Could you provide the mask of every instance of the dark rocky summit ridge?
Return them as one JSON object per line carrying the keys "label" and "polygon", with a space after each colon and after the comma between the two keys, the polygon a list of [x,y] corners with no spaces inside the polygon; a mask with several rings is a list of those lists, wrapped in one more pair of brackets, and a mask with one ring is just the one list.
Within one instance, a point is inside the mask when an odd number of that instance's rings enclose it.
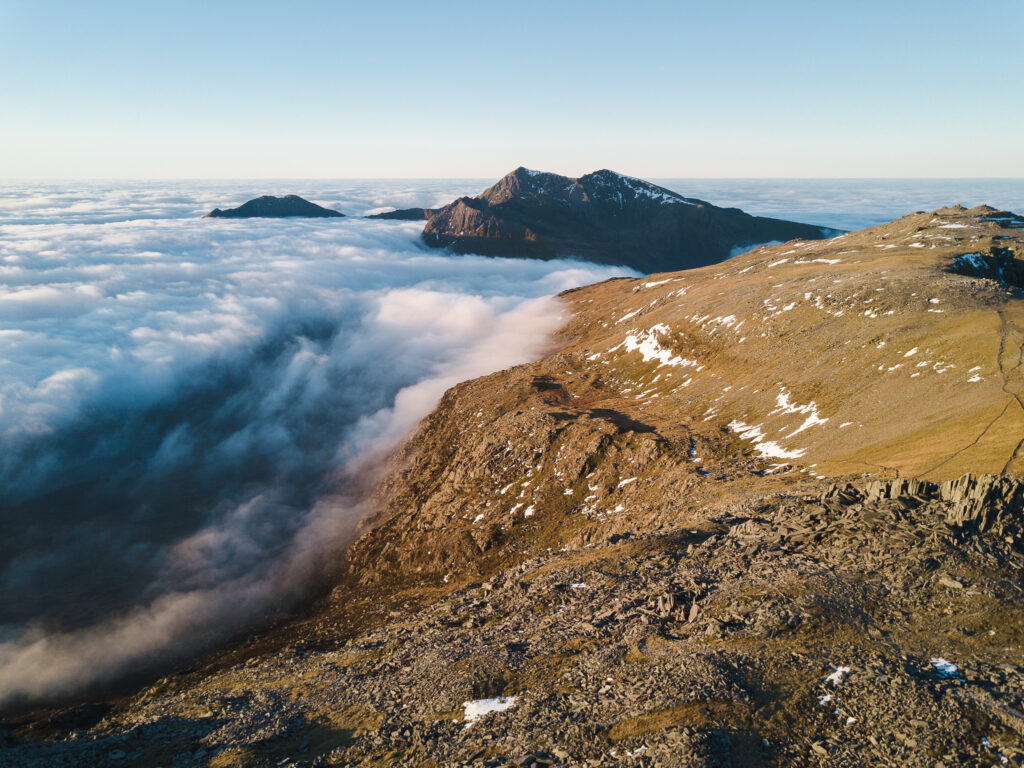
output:
{"label": "dark rocky summit ridge", "polygon": [[738,209],[717,207],[703,200],[686,197],[648,182],[604,169],[576,178],[518,167],[476,197],[463,197],[432,213],[424,230],[424,242],[433,247],[446,247],[460,253],[539,258],[576,257],[595,262],[628,266],[646,273],[703,266],[727,259],[736,248],[769,242],[828,237],[839,233],[811,225],[749,215]]}
{"label": "dark rocky summit ridge", "polygon": [[287,195],[283,197],[265,195],[251,200],[236,208],[224,210],[216,208],[203,218],[271,218],[302,217],[337,218],[344,217],[343,213],[317,205],[296,195]]}

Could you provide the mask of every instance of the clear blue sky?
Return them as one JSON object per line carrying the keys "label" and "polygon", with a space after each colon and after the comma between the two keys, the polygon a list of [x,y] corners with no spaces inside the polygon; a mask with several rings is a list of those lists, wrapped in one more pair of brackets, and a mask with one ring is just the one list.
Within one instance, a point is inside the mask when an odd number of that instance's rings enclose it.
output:
{"label": "clear blue sky", "polygon": [[1024,0],[844,2],[537,1],[275,2],[138,2],[0,0],[0,177],[495,177],[520,164],[571,174],[606,167],[646,177],[1024,176]]}

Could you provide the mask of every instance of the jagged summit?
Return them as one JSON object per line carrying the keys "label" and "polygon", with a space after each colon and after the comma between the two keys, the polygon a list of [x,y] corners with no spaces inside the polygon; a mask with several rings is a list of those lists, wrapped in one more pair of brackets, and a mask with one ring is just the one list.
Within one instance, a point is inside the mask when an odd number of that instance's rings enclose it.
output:
{"label": "jagged summit", "polygon": [[330,217],[335,218],[344,217],[343,213],[322,207],[293,194],[281,197],[265,195],[251,200],[236,208],[224,210],[216,208],[203,218],[255,218],[310,217]]}
{"label": "jagged summit", "polygon": [[463,197],[429,215],[423,237],[428,246],[449,248],[460,253],[536,258],[575,257],[601,263],[624,265],[645,272],[697,267],[728,259],[736,248],[772,241],[780,242],[795,239],[819,239],[836,233],[816,226],[749,215],[735,208],[721,208],[701,200],[689,198],[645,181],[604,169],[576,178],[518,167],[476,197]]}
{"label": "jagged summit", "polygon": [[574,179],[557,174],[528,169],[521,166],[508,174],[479,196],[493,205],[498,205],[514,197],[525,198],[543,195],[567,203],[585,200],[624,207],[633,203],[710,205],[703,201],[686,198],[679,194],[640,179],[624,175],[608,169],[602,169]]}
{"label": "jagged summit", "polygon": [[573,181],[567,177],[557,174],[529,169],[520,166],[503,177],[496,183],[482,192],[479,197],[494,205],[500,204],[514,197],[529,197],[539,195],[556,195],[563,191]]}

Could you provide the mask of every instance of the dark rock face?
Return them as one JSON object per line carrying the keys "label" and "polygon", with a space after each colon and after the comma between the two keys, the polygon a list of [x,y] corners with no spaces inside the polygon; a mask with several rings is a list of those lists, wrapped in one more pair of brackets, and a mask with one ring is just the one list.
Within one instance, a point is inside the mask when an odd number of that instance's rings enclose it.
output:
{"label": "dark rock face", "polygon": [[339,218],[345,216],[341,212],[325,208],[295,195],[288,195],[283,197],[263,196],[251,200],[236,208],[225,210],[216,208],[203,218],[244,218],[267,217],[271,218],[294,217],[324,217]]}
{"label": "dark rock face", "polygon": [[538,258],[574,256],[601,263],[629,266],[646,273],[696,267],[723,261],[736,247],[796,239],[821,239],[839,233],[816,226],[749,215],[735,208],[723,208],[684,196],[641,180],[604,169],[575,179],[520,167],[475,198],[462,197],[431,215],[422,236],[431,247],[447,247],[461,253]]}
{"label": "dark rock face", "polygon": [[859,498],[871,502],[887,499],[899,500],[902,505],[912,508],[936,500],[947,503],[945,521],[954,531],[962,532],[996,530],[1004,539],[1008,533],[1015,542],[1021,538],[1020,522],[1024,521],[1024,485],[1021,478],[1005,475],[980,475],[965,474],[959,478],[938,483],[911,478],[870,481],[861,490],[848,483],[843,489],[833,483],[822,495],[822,500],[837,499],[854,504]]}
{"label": "dark rock face", "polygon": [[411,221],[428,219],[436,213],[434,209],[416,208],[407,208],[381,213],[373,214],[363,217],[371,219],[398,220],[407,220]]}

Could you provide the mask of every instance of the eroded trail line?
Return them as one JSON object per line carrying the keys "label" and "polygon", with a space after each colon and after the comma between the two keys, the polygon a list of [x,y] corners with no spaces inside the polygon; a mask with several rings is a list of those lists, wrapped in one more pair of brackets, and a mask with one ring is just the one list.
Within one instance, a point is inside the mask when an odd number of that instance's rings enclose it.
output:
{"label": "eroded trail line", "polygon": [[[997,308],[996,312],[1000,320],[1000,337],[996,360],[997,365],[1002,382],[1001,388],[1010,398],[998,415],[989,422],[971,442],[955,451],[942,461],[919,475],[923,477],[939,469],[969,449],[977,445],[999,420],[1003,418],[1011,407],[1015,405],[1024,413],[1024,402],[1016,391],[1011,386],[1009,377],[1020,369],[1024,358],[1024,333],[1007,318],[1003,310]],[[1012,450],[1001,471],[1006,474],[1024,446],[1024,436]],[[1009,354],[1016,354],[1016,361],[1008,368],[1003,359]],[[1015,338],[1011,339],[1011,333]]]}
{"label": "eroded trail line", "polygon": [[934,466],[923,472],[919,476],[924,477],[935,471],[948,463],[964,452],[978,444],[981,440],[1000,419],[1002,419],[1011,406],[1015,404],[1015,400],[1011,398],[1005,405],[998,415],[991,420],[971,442],[955,451],[945,459]]}

